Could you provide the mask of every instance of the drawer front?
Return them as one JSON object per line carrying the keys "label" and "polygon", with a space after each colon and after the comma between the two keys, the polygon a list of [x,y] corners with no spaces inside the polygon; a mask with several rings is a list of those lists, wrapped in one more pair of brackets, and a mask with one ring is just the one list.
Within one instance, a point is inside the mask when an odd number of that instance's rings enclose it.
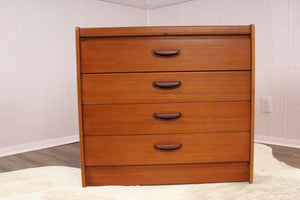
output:
{"label": "drawer front", "polygon": [[112,72],[125,72],[148,71],[180,71],[203,70],[250,70],[250,59],[251,55],[250,50],[250,39],[248,35],[243,36],[175,36],[131,37],[108,37],[84,38],[80,38],[81,58],[81,73]]}
{"label": "drawer front", "polygon": [[180,103],[158,104],[135,104],[113,105],[89,105],[83,106],[83,129],[84,135],[113,135],[136,134],[147,134],[192,133],[219,132],[244,131],[250,131],[250,102],[207,102],[205,103]]}
{"label": "drawer front", "polygon": [[250,136],[249,132],[237,132],[233,133],[216,133],[194,134],[180,134],[158,135],[142,135],[120,136],[84,136],[85,156],[85,166],[111,165],[140,165],[163,164],[198,163],[223,162],[249,161],[249,156]]}
{"label": "drawer front", "polygon": [[147,103],[170,102],[186,102],[209,101],[239,101],[250,100],[250,71],[245,71],[243,72],[184,72],[162,73],[141,73],[107,74],[86,74],[82,75],[82,100],[83,104],[106,104],[129,103]]}
{"label": "drawer front", "polygon": [[165,184],[177,184],[217,182],[249,181],[249,166],[248,162],[235,162],[233,163],[220,163],[198,164],[188,164],[166,165],[154,165],[122,166],[106,166],[86,167],[86,181],[87,185],[142,185]]}

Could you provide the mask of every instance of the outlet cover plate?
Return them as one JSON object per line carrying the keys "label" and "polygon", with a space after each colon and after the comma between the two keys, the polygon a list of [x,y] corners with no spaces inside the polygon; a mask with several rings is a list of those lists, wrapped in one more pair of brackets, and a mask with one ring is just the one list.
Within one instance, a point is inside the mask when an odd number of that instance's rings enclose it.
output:
{"label": "outlet cover plate", "polygon": [[168,6],[172,5],[189,1],[194,1],[192,0],[100,0],[98,1],[103,1],[113,3],[129,6],[144,9],[153,9]]}
{"label": "outlet cover plate", "polygon": [[272,111],[272,100],[271,96],[263,96],[262,99],[262,112],[267,113],[271,113]]}

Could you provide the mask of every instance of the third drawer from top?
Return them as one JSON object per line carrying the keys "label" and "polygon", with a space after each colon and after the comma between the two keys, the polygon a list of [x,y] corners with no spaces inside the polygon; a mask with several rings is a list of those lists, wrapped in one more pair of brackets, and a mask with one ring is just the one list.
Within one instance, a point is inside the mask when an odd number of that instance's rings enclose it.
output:
{"label": "third drawer from top", "polygon": [[246,131],[250,131],[250,102],[203,102],[199,103],[170,103],[148,104],[123,104],[101,105],[83,105],[83,131],[84,135],[117,135],[140,134],[161,134],[184,133],[226,132]]}

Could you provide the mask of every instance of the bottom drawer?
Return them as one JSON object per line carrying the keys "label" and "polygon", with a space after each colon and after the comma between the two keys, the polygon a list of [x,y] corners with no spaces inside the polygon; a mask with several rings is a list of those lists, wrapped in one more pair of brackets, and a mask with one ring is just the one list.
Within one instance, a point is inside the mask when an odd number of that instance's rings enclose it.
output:
{"label": "bottom drawer", "polygon": [[239,162],[237,163],[223,163],[201,164],[192,164],[170,165],[160,165],[138,166],[108,166],[86,167],[85,171],[86,186],[107,185],[143,185],[166,184],[177,184],[196,183],[219,182],[249,181],[249,166],[248,162]]}
{"label": "bottom drawer", "polygon": [[190,134],[176,134],[154,135],[137,135],[115,136],[84,136],[85,158],[85,165],[88,166],[113,165],[142,165],[165,164],[178,164],[201,163],[230,162],[249,162],[250,142],[250,136],[249,132],[234,132],[232,133],[212,133]]}

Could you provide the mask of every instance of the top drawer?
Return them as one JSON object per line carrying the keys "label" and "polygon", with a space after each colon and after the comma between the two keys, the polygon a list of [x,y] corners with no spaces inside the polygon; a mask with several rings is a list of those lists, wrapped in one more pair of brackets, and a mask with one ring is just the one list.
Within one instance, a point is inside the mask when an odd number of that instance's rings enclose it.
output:
{"label": "top drawer", "polygon": [[250,40],[249,35],[230,35],[228,36],[159,36],[137,37],[108,37],[80,38],[81,58],[81,73],[87,73],[115,72],[170,71],[183,71],[206,70],[250,70]]}

